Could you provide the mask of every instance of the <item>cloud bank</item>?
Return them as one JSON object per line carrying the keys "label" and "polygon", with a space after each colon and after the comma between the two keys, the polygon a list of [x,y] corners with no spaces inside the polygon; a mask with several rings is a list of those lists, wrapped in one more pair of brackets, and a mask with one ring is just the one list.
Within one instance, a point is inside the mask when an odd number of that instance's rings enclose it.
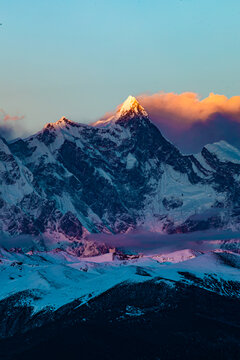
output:
{"label": "cloud bank", "polygon": [[223,241],[234,239],[239,239],[239,232],[232,232],[231,230],[221,231],[214,230],[202,231],[186,234],[170,234],[172,235],[158,233],[149,231],[144,231],[143,229],[140,231],[134,231],[129,233],[112,235],[106,234],[89,234],[87,239],[94,241],[107,244],[109,246],[118,248],[127,251],[147,254],[172,252],[177,250],[190,249],[202,251],[206,251],[218,248],[221,246]]}
{"label": "cloud bank", "polygon": [[170,93],[163,93],[161,92],[151,95],[144,94],[137,97],[142,106],[147,110],[151,119],[158,127],[166,137],[181,149],[184,153],[198,152],[206,144],[221,140],[225,140],[237,147],[240,147],[240,96],[236,96],[229,98],[223,95],[217,95],[212,93],[206,98],[201,101],[196,93],[188,92],[180,94]]}

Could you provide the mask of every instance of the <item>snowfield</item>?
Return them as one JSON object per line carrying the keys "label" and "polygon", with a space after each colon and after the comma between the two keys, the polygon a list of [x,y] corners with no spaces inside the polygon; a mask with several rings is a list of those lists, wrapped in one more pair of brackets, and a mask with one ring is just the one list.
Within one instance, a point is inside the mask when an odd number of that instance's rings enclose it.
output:
{"label": "snowfield", "polygon": [[[189,281],[183,278],[182,273],[191,273],[194,277],[204,280],[209,274],[217,281],[229,281],[240,282],[240,255],[224,250],[218,250],[202,253],[187,249],[166,254],[143,255],[135,258],[127,256],[123,259],[121,255],[110,253],[94,257],[82,258],[70,255],[64,251],[34,252],[22,253],[0,249],[0,299],[5,299],[17,293],[28,291],[28,293],[19,300],[22,305],[34,306],[34,314],[44,309],[54,310],[77,299],[80,306],[95,297],[113,287],[124,282],[137,283],[162,278],[168,282]],[[223,261],[229,256],[233,257],[235,265],[229,266],[229,261]],[[224,289],[215,290],[224,293]],[[224,256],[219,258],[219,254]]]}

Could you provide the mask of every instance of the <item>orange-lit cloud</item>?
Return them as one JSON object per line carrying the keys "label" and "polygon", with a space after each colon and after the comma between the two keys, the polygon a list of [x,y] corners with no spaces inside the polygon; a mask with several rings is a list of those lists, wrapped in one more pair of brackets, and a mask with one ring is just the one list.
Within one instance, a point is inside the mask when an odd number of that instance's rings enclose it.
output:
{"label": "orange-lit cloud", "polygon": [[161,116],[163,120],[169,121],[173,120],[173,124],[175,127],[176,122],[183,128],[189,127],[193,123],[197,121],[205,121],[214,113],[220,113],[234,118],[240,122],[240,96],[235,96],[229,99],[225,96],[212,93],[206,98],[201,101],[196,93],[187,92],[182,94],[166,93],[159,93],[151,95],[142,95],[137,98],[150,114]]}
{"label": "orange-lit cloud", "polygon": [[223,95],[217,95],[212,93],[206,98],[201,100],[196,93],[188,92],[182,94],[166,93],[159,93],[151,95],[141,95],[137,97],[141,104],[148,112],[150,117],[163,133],[167,137],[177,145],[185,152],[193,152],[198,151],[207,143],[218,141],[223,139],[231,143],[236,146],[240,146],[240,96],[236,96],[229,98]]}

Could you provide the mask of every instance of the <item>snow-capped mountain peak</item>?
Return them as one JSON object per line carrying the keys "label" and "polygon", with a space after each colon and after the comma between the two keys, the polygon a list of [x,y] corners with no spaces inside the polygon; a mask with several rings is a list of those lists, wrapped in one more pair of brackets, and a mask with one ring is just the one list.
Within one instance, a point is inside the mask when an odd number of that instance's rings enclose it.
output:
{"label": "snow-capped mountain peak", "polygon": [[136,116],[140,118],[144,117],[148,117],[148,115],[144,108],[142,107],[136,99],[136,98],[130,95],[124,102],[116,114],[116,119],[118,119],[121,117],[125,117],[126,115],[132,117],[136,117]]}
{"label": "snow-capped mountain peak", "polygon": [[64,116],[63,116],[55,123],[57,124],[69,122],[72,122],[69,120]]}
{"label": "snow-capped mountain peak", "polygon": [[47,123],[44,127],[43,130],[48,129],[48,130],[51,129],[55,129],[55,130],[60,128],[64,128],[69,125],[74,125],[78,124],[74,122],[73,121],[68,119],[64,116],[63,115],[60,119],[55,122],[51,123]]}
{"label": "snow-capped mountain peak", "polygon": [[127,120],[135,118],[142,119],[148,119],[148,115],[144,108],[140,105],[136,98],[130,95],[122,104],[116,112],[116,113],[106,119],[102,119],[94,123],[93,126],[104,126],[115,123],[120,123],[122,119],[124,123]]}

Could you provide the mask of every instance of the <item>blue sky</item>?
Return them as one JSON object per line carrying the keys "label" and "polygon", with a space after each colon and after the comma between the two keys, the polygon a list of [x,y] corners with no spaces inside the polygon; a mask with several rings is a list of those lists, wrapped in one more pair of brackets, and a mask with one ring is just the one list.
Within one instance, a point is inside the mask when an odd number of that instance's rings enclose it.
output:
{"label": "blue sky", "polygon": [[47,122],[52,122],[64,115],[73,120],[84,122],[93,121],[120,103],[130,94],[134,95],[163,91],[180,93],[186,91],[196,92],[204,97],[213,92],[228,96],[239,95],[240,71],[239,73],[240,53],[239,39],[240,35],[240,2],[236,0],[156,0],[124,0],[118,1],[102,0],[96,1],[67,0],[36,1],[24,0],[1,0],[0,5],[0,20],[3,24],[0,29],[1,54],[0,59],[0,108],[13,115],[25,115],[24,126],[31,132],[39,129]]}

